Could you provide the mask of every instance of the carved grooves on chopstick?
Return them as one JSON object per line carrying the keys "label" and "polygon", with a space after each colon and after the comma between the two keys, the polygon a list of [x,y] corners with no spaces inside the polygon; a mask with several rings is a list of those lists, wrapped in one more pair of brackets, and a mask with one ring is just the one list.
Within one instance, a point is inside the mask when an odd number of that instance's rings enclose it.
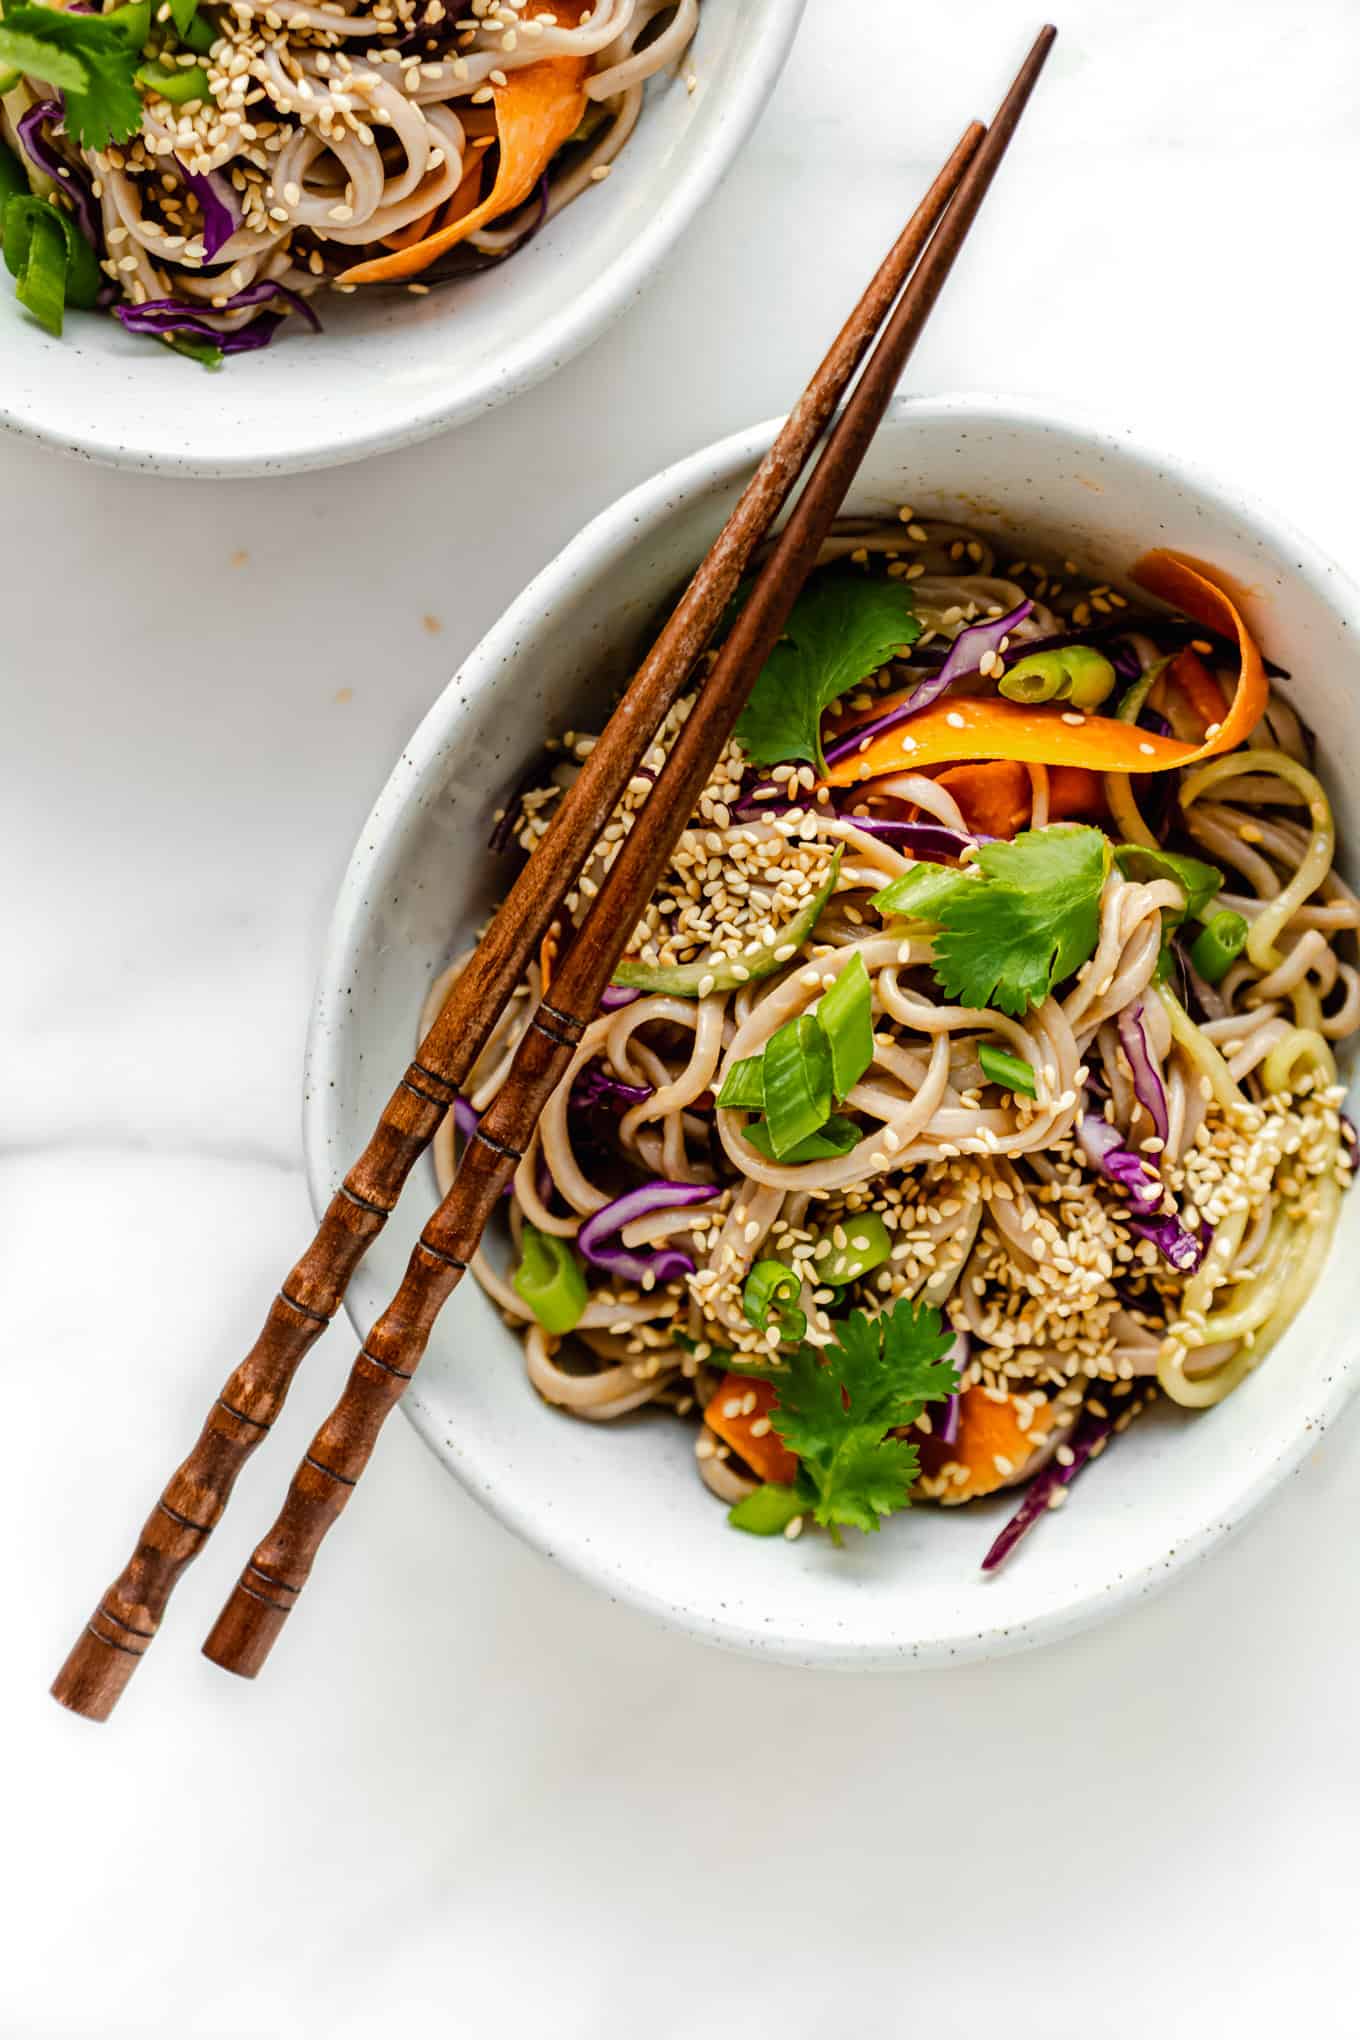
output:
{"label": "carved grooves on chopstick", "polygon": [[[572,1055],[572,1038],[598,1010],[603,991],[806,579],[990,181],[1052,41],[1045,30],[1015,82],[992,131],[977,151],[841,417],[704,683],[699,709],[684,721],[634,828],[626,836],[553,977],[553,1002],[546,1025],[541,1006],[515,1054],[508,1077],[467,1145],[453,1185],[413,1252],[400,1288],[355,1362],[347,1386],[293,1478],[282,1511],[249,1562],[203,1648],[223,1668],[251,1677],[262,1667],[310,1573],[323,1539],[346,1505],[376,1443],[380,1429],[424,1353],[436,1315],[462,1275],[434,1253],[470,1260],[499,1196]],[[916,217],[923,235],[940,216],[939,181]]]}
{"label": "carved grooves on chopstick", "polygon": [[[297,1366],[341,1301],[350,1277],[455,1095],[670,706],[687,682],[752,554],[782,506],[982,137],[978,126],[970,127],[924,204],[899,238],[786,422],[630,686],[394,1093],[370,1143],[330,1205],[311,1247],[286,1282],[250,1355],[228,1382],[195,1447],[173,1477],[130,1559],[52,1686],[55,1697],[78,1712],[100,1720],[110,1714],[136,1663],[117,1638],[127,1623],[146,1641],[155,1633],[174,1585],[222,1513],[240,1469],[281,1408]],[[583,1022],[551,1007],[543,1009],[570,1035]]]}

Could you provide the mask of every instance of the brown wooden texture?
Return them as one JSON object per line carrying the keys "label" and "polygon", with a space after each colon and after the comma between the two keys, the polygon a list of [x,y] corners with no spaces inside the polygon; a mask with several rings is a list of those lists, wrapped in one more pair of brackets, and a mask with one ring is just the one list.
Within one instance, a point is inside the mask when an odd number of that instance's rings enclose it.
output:
{"label": "brown wooden texture", "polygon": [[[635,827],[629,832],[552,978],[551,1001],[543,1001],[513,1060],[510,1073],[466,1149],[453,1185],[413,1250],[401,1287],[356,1360],[344,1393],[313,1441],[273,1526],[259,1545],[204,1645],[205,1653],[223,1668],[253,1678],[262,1666],[308,1578],[323,1539],[347,1503],[374,1449],[381,1427],[420,1362],[439,1309],[451,1294],[569,1059],[686,824],[812,566],[998,165],[1046,57],[1055,32],[1046,28],[1033,48],[943,217],[702,687],[701,709],[685,721]],[[939,219],[938,181],[916,217]]]}
{"label": "brown wooden texture", "polygon": [[[226,1448],[213,1431],[217,1410],[150,1517],[130,1561],[109,1589],[52,1685],[54,1697],[78,1713],[105,1720],[132,1674],[136,1658],[113,1644],[113,1634],[135,1633],[140,1656],[154,1636],[176,1582],[224,1511],[237,1475],[281,1408],[299,1363],[337,1308],[367,1243],[377,1234],[580,870],[666,712],[688,681],[743,572],[785,501],[982,138],[982,129],[973,123],[886,258],[814,375],[607,723],[606,728],[408,1067],[365,1150],[332,1201],[313,1243],[287,1279],[251,1352],[228,1382],[217,1407],[244,1411],[249,1420]],[[167,1528],[189,1492],[199,1505],[191,1547]]]}

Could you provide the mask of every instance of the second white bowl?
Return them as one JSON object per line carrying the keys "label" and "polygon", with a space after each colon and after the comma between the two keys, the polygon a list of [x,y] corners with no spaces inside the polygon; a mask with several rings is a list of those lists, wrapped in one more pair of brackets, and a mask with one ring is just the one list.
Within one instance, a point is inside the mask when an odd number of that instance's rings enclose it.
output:
{"label": "second white bowl", "polygon": [[[836,1551],[825,1538],[765,1541],[736,1534],[694,1473],[690,1427],[657,1412],[594,1427],[545,1406],[527,1384],[519,1343],[469,1279],[443,1315],[404,1406],[424,1437],[475,1497],[536,1546],[596,1585],[708,1640],[817,1665],[932,1663],[1004,1650],[1072,1630],[1148,1591],[1208,1550],[1286,1477],[1353,1393],[1360,1350],[1360,1195],[1350,1197],[1324,1280],[1270,1361],[1224,1404],[1197,1417],[1163,1410],[1140,1421],[1075,1485],[1067,1511],[1039,1527],[1006,1570],[985,1579],[977,1564],[1015,1498],[963,1510],[918,1509]],[[646,483],[587,526],[482,641],[416,732],[363,830],[335,910],[309,1046],[304,1124],[312,1198],[320,1208],[365,1140],[414,1046],[416,1019],[429,982],[493,903],[502,880],[485,846],[494,810],[548,732],[601,720],[646,627],[703,552],[773,434],[768,424],[716,444]],[[1360,597],[1335,567],[1276,517],[1187,464],[1037,403],[962,396],[898,402],[875,439],[847,509],[889,515],[902,503],[981,526],[1028,556],[1051,552],[1101,576],[1118,575],[1150,544],[1176,545],[1225,567],[1247,591],[1251,619],[1268,652],[1292,671],[1291,698],[1323,737],[1320,767],[1335,802],[1343,854],[1360,840],[1360,719],[1355,653]],[[350,1287],[349,1311],[364,1333],[391,1294],[436,1191],[426,1165]]]}

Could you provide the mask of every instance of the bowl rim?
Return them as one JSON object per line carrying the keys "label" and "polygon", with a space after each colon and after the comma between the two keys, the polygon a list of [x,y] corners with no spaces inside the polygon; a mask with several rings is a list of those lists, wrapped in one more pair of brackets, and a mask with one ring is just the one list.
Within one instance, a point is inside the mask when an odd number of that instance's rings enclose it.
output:
{"label": "bowl rim", "polygon": [[640,232],[578,292],[566,296],[558,314],[479,367],[451,394],[437,393],[416,411],[337,437],[328,411],[324,440],[278,453],[253,449],[217,452],[209,459],[194,456],[193,448],[150,450],[126,443],[118,420],[111,412],[105,428],[74,432],[49,427],[18,411],[0,383],[0,432],[117,469],[187,478],[226,479],[316,471],[415,445],[484,414],[544,380],[587,347],[632,304],[730,170],[781,76],[808,0],[754,0],[764,15],[747,63],[723,77],[722,115],[708,144],[675,181]]}
{"label": "bowl rim", "polygon": [[[619,545],[633,544],[693,492],[739,474],[760,459],[783,420],[777,416],[721,437],[645,479],[591,519],[533,579],[467,656],[425,715],[396,763],[359,834],[337,896],[324,945],[306,1044],[302,1130],[308,1191],[318,1219],[332,1195],[327,1119],[340,1079],[339,1028],[331,1023],[344,1006],[341,988],[350,983],[370,872],[444,764],[461,719],[490,678],[519,655],[536,622],[598,571]],[[1332,1366],[1286,1442],[1266,1458],[1228,1508],[1213,1516],[1167,1551],[1027,1618],[978,1627],[899,1647],[832,1645],[775,1632],[682,1604],[608,1568],[593,1543],[565,1544],[533,1509],[491,1491],[448,1445],[446,1423],[409,1390],[400,1405],[417,1432],[473,1499],[537,1550],[592,1587],[704,1642],[797,1664],[859,1669],[944,1665],[1006,1654],[1071,1635],[1156,1591],[1237,1531],[1302,1462],[1360,1389],[1360,1339],[1334,1350]],[[1360,587],[1331,556],[1253,494],[1180,454],[1163,450],[1132,426],[1111,428],[1077,407],[1030,395],[961,391],[895,398],[883,422],[886,426],[914,417],[1062,430],[1174,477],[1188,491],[1249,523],[1277,558],[1288,557],[1328,603],[1360,629]],[[362,1339],[364,1332],[347,1297],[346,1308]]]}

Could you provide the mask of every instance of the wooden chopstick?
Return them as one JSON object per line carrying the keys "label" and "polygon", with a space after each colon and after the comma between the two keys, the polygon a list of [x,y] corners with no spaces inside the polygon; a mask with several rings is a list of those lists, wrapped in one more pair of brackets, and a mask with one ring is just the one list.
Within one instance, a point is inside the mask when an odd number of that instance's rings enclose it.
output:
{"label": "wooden chopstick", "polygon": [[356,1266],[381,1228],[463,1082],[671,705],[685,687],[750,558],[768,532],[979,146],[984,130],[972,123],[893,246],[786,421],[629,687],[389,1101],[371,1141],[331,1201],[311,1246],[286,1278],[254,1347],[227,1381],[191,1453],[171,1477],[122,1573],[109,1587],[52,1685],[54,1698],[88,1719],[106,1720],[159,1628],[174,1587],[223,1514],[238,1474],[281,1410],[296,1369],[339,1306]]}
{"label": "wooden chopstick", "polygon": [[542,999],[516,1053],[508,1078],[467,1144],[454,1183],[412,1252],[401,1286],[365,1341],[339,1401],[314,1438],[272,1528],[257,1547],[203,1647],[214,1662],[245,1677],[257,1675],[301,1593],[324,1537],[346,1504],[373,1451],[381,1427],[420,1362],[438,1312],[459,1282],[495,1207],[567,1066],[630,937],[801,589],[1008,145],[1057,31],[1046,26],[1030,52],[911,279],[705,682],[697,709],[684,723],[641,814],[619,850],[552,980],[552,1000]]}

